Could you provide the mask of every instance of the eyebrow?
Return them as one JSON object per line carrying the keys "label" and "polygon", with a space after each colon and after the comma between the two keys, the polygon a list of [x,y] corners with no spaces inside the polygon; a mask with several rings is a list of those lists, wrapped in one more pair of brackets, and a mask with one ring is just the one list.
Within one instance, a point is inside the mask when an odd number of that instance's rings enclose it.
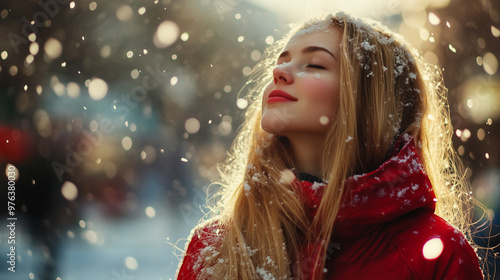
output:
{"label": "eyebrow", "polygon": [[[329,54],[333,57],[336,58],[336,57],[332,52],[325,48],[318,46],[310,46],[303,48],[301,51],[302,54],[306,54],[315,52],[319,51],[323,51]],[[285,57],[290,55],[289,51],[284,51],[286,52],[281,53],[279,57],[280,58]]]}

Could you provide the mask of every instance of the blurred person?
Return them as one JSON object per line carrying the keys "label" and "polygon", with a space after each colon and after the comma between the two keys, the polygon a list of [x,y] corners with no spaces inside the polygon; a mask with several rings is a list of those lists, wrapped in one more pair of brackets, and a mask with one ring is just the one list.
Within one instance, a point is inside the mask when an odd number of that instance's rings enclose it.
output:
{"label": "blurred person", "polygon": [[252,102],[245,115],[247,119],[235,140],[230,157],[221,170],[220,190],[210,200],[213,204],[207,219],[193,230],[177,275],[179,279],[483,279],[477,255],[470,243],[470,204],[469,183],[463,179],[463,169],[452,146],[452,129],[440,70],[424,63],[421,56],[399,36],[377,22],[361,19],[340,12],[321,19],[313,19],[295,28],[284,38],[268,49],[264,58],[254,69],[250,81],[256,83],[247,96]]}

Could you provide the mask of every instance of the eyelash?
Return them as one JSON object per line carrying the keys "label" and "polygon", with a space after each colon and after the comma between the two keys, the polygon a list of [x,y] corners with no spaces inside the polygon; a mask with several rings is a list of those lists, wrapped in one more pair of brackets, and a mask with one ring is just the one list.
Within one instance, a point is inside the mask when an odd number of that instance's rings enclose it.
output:
{"label": "eyelash", "polygon": [[309,64],[307,67],[311,68],[324,69],[326,68],[320,65],[313,64]]}

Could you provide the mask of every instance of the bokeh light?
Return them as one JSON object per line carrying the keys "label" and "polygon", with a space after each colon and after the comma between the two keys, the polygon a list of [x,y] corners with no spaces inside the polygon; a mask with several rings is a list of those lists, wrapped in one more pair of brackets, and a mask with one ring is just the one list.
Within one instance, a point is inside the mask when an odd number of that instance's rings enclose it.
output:
{"label": "bokeh light", "polygon": [[78,190],[75,184],[71,182],[67,181],[65,182],[64,182],[61,188],[61,192],[65,199],[72,201],[76,199],[78,195]]}
{"label": "bokeh light", "polygon": [[92,79],[89,85],[88,89],[90,97],[94,100],[99,100],[103,99],[106,95],[108,91],[108,87],[107,83],[103,80],[99,78],[96,78]]}
{"label": "bokeh light", "polygon": [[175,22],[168,20],[167,21],[163,21],[158,27],[155,33],[153,40],[154,45],[158,48],[165,48],[171,45],[178,39],[179,35],[179,28],[178,26]]}
{"label": "bokeh light", "polygon": [[46,42],[44,48],[46,55],[53,59],[57,58],[61,55],[62,51],[62,45],[58,40],[53,38],[49,38]]}
{"label": "bokeh light", "polygon": [[422,251],[423,255],[425,259],[430,260],[436,259],[442,254],[444,247],[443,243],[440,238],[435,238],[428,240],[424,245]]}

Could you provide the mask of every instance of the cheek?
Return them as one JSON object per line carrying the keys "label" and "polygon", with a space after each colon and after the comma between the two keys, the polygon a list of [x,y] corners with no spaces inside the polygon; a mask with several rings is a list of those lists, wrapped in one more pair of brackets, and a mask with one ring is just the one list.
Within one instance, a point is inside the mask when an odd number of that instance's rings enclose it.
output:
{"label": "cheek", "polygon": [[333,80],[321,77],[320,78],[314,77],[308,77],[303,79],[304,93],[308,94],[308,99],[313,102],[318,103],[332,105],[330,106],[336,105],[338,97],[338,93],[339,89],[338,85]]}

